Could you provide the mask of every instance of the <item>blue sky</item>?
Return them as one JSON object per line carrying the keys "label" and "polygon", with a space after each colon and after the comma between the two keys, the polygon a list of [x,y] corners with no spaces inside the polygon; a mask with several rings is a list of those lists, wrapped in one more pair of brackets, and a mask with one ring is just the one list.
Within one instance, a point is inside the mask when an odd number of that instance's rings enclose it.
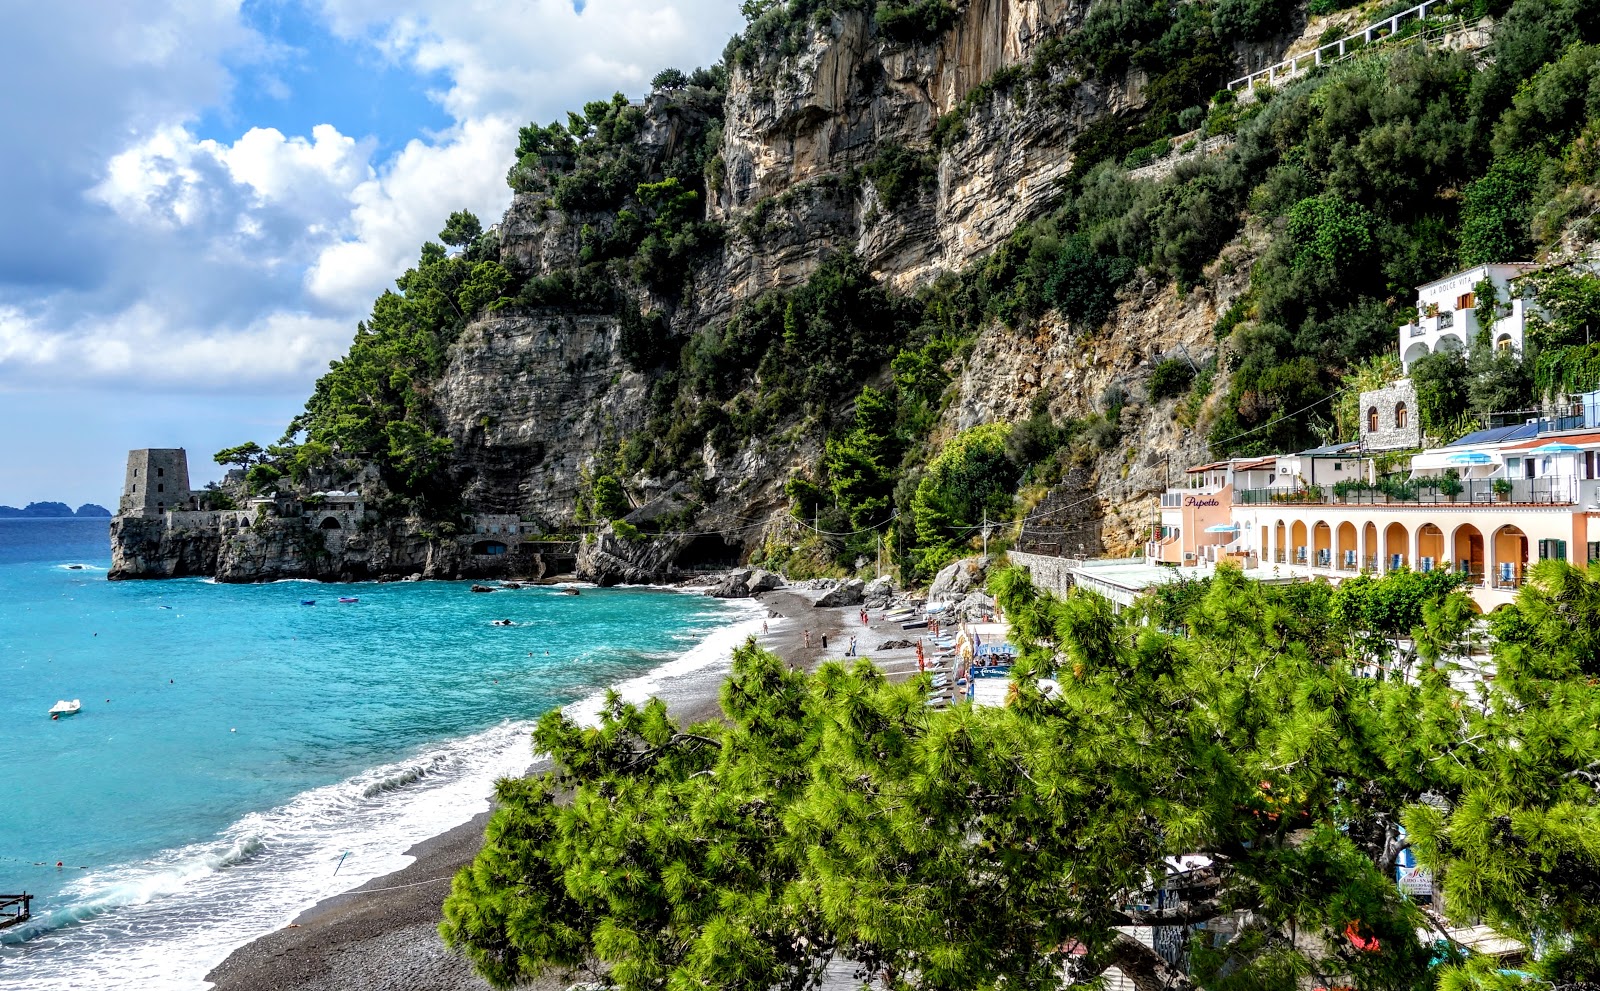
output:
{"label": "blue sky", "polygon": [[329,361],[341,354],[369,302],[408,264],[450,211],[466,207],[492,223],[510,201],[504,180],[518,125],[549,120],[614,91],[643,94],[656,70],[712,63],[741,22],[733,0],[510,0],[189,0],[108,0],[98,3],[14,5],[0,40],[0,87],[15,98],[0,102],[0,297],[0,452],[14,470],[0,473],[0,505],[42,500],[113,504],[127,448],[186,446],[199,483],[212,477],[210,453],[246,439],[275,441]]}

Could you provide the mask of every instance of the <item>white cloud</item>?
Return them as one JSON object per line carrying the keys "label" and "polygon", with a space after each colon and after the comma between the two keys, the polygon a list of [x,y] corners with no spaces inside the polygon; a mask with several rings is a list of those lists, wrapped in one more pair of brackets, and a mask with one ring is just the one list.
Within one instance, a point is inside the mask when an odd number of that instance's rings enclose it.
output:
{"label": "white cloud", "polygon": [[591,0],[579,13],[569,0],[533,0],[501,4],[461,3],[450,0],[414,0],[400,16],[392,15],[392,5],[376,0],[324,0],[324,8],[335,30],[347,37],[367,37],[385,54],[425,72],[446,73],[451,85],[439,95],[443,106],[459,121],[493,113],[544,121],[563,118],[565,111],[618,91],[642,96],[656,71],[671,66],[687,70],[717,61],[728,38],[743,26],[737,3],[726,0],[679,0],[670,4],[643,0]]}
{"label": "white cloud", "polygon": [[378,176],[355,187],[350,196],[353,206],[348,219],[351,238],[325,249],[307,273],[307,289],[322,302],[345,307],[361,307],[416,259],[421,242],[436,237],[450,211],[469,208],[493,224],[511,199],[503,176],[516,142],[516,125],[506,119],[491,117],[467,121],[441,144],[411,141]]}
{"label": "white cloud", "polygon": [[[504,182],[520,124],[553,119],[618,90],[641,95],[655,71],[669,65],[687,68],[714,61],[739,20],[733,0],[592,0],[578,13],[567,0],[491,4],[438,0],[322,0],[327,29],[425,81],[453,123],[438,132],[380,136],[399,151],[383,154],[358,122],[326,121],[303,136],[245,122],[231,141],[200,137],[196,121],[228,107],[236,70],[284,59],[288,47],[247,28],[236,0],[127,0],[88,20],[60,6],[27,5],[0,39],[0,87],[49,95],[36,106],[18,100],[1,109],[0,176],[11,194],[0,205],[0,224],[40,235],[0,245],[0,386],[142,382],[209,392],[233,384],[303,387],[345,346],[372,299],[409,265],[453,209],[469,208],[491,225],[511,199]],[[276,73],[251,71],[269,93],[284,91]]]}
{"label": "white cloud", "polygon": [[272,312],[239,327],[209,328],[186,325],[149,302],[140,302],[115,315],[109,322],[87,321],[65,329],[41,326],[40,320],[15,307],[0,308],[0,364],[21,378],[82,378],[103,382],[135,383],[149,389],[220,391],[241,387],[276,387],[286,382],[309,381],[325,369],[328,357],[347,345],[351,330],[345,319],[288,311]]}

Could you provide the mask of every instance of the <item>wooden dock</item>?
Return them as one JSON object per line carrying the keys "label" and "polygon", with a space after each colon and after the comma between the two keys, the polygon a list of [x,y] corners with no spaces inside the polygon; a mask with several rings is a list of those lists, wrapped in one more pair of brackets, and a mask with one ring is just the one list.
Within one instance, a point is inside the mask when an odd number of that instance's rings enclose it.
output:
{"label": "wooden dock", "polygon": [[31,916],[30,911],[30,903],[33,897],[25,892],[21,894],[0,894],[0,930],[28,921]]}

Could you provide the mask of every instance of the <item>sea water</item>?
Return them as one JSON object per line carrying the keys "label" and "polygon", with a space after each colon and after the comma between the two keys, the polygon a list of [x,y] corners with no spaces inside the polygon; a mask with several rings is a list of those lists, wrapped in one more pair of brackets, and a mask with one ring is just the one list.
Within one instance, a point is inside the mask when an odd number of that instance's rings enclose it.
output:
{"label": "sea water", "polygon": [[[494,781],[529,766],[531,721],[557,706],[591,719],[606,685],[637,699],[658,691],[672,676],[715,675],[736,643],[760,625],[747,606],[655,589],[585,589],[576,597],[546,586],[476,595],[460,582],[223,585],[206,579],[107,582],[108,532],[105,520],[0,521],[0,893],[33,893],[33,922],[0,932],[0,988],[203,989],[203,976],[235,947],[282,925],[314,902],[406,865],[405,848],[486,810]],[[82,713],[53,722],[46,713],[58,699],[81,699]]]}

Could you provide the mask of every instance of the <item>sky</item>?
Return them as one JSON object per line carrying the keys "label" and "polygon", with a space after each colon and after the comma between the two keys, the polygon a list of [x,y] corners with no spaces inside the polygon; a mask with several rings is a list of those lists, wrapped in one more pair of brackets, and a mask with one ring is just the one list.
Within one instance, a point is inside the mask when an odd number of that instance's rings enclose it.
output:
{"label": "sky", "polygon": [[657,70],[712,64],[742,23],[735,0],[67,0],[61,3],[4,2],[6,29],[0,37],[0,248],[0,505],[50,500],[115,506],[129,448],[187,447],[195,486],[219,476],[210,454],[246,440],[276,441],[330,360],[340,357],[374,297],[408,266],[453,209],[471,209],[488,226],[511,201],[504,179],[522,124],[551,121],[616,91],[643,96]]}

